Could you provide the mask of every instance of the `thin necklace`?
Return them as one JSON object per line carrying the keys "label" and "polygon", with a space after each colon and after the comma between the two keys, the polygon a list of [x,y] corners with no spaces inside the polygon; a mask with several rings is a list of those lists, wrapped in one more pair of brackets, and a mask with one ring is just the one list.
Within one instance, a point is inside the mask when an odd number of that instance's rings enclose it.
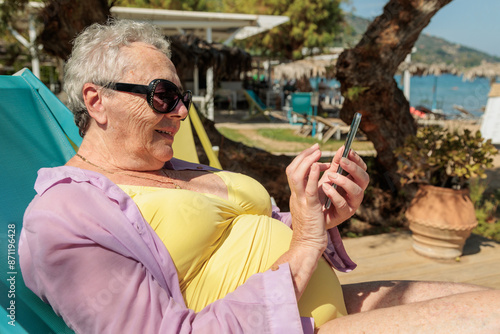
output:
{"label": "thin necklace", "polygon": [[[78,153],[76,153],[77,156],[85,162],[106,172],[112,174],[120,174],[136,178],[148,180],[162,183],[167,184],[171,184],[175,186],[175,189],[182,189],[181,186],[176,183],[172,181],[167,181],[150,178],[131,174],[123,172],[113,172],[106,169],[90,161]],[[165,177],[169,178],[165,171],[161,168],[161,172]]]}

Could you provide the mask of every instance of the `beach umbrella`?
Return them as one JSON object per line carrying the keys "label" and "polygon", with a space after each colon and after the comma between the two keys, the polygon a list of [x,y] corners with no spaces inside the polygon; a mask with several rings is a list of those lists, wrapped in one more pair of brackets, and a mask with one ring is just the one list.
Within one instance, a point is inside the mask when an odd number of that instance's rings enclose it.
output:
{"label": "beach umbrella", "polygon": [[482,61],[480,65],[470,68],[463,72],[463,79],[465,80],[472,81],[479,77],[486,78],[490,80],[490,84],[496,82],[497,77],[500,77],[500,63],[491,63],[486,61]]}
{"label": "beach umbrella", "polygon": [[296,80],[314,78],[318,77],[329,78],[334,77],[335,69],[336,59],[321,59],[308,58],[288,63],[284,63],[273,67],[274,78],[278,80],[285,79],[294,79]]}

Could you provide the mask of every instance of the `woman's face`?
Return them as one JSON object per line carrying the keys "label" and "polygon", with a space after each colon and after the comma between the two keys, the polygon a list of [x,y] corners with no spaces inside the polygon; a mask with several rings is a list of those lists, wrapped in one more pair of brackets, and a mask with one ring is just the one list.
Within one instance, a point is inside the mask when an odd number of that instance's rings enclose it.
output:
{"label": "woman's face", "polygon": [[[105,132],[107,140],[110,145],[110,154],[117,159],[116,164],[124,168],[138,170],[150,170],[161,168],[165,162],[171,159],[173,155],[172,145],[174,136],[179,129],[181,120],[185,118],[188,112],[183,103],[178,103],[175,110],[167,114],[161,114],[154,111],[148,104],[146,100],[146,95],[116,91],[107,98],[105,104],[107,116],[107,120]],[[180,87],[180,82],[173,64],[165,55],[153,47],[143,43],[133,43],[130,47],[124,48],[124,52],[131,64],[130,69],[120,81],[124,83],[147,85],[154,79],[167,79]]]}

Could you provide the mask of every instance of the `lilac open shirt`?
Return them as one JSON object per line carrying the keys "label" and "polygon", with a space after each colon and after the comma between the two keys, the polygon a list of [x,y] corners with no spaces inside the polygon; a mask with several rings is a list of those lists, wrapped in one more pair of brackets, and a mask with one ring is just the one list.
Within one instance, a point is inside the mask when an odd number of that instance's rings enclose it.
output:
{"label": "lilac open shirt", "polygon": [[[40,169],[35,186],[37,194],[26,211],[19,249],[21,270],[27,286],[52,307],[77,333],[292,333],[313,332],[312,318],[300,318],[288,264],[281,265],[278,270],[255,274],[233,292],[196,313],[186,307],[179,286],[176,270],[169,253],[157,235],[145,221],[132,199],[113,183],[101,174],[73,167]],[[329,231],[331,241],[325,253],[327,260],[339,271],[350,271],[356,266],[346,254],[338,231],[335,227]],[[195,169],[214,170],[209,167],[172,159],[165,167],[177,170]],[[290,226],[291,218],[289,213],[280,213],[276,207],[273,216]]]}

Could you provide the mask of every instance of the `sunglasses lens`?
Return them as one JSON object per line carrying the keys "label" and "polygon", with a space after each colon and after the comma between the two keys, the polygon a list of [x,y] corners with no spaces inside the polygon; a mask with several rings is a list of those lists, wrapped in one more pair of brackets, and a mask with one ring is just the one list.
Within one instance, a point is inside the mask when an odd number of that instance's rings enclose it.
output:
{"label": "sunglasses lens", "polygon": [[157,112],[162,113],[168,113],[174,110],[178,103],[180,99],[189,111],[192,95],[190,91],[187,91],[183,96],[177,86],[169,81],[165,80],[159,80],[156,85],[154,90],[153,101],[153,107]]}
{"label": "sunglasses lens", "polygon": [[178,91],[176,86],[166,81],[161,81],[156,84],[153,94],[152,103],[153,101],[153,107],[157,112],[162,113],[168,113],[170,109],[175,101]]}
{"label": "sunglasses lens", "polygon": [[191,91],[186,91],[182,97],[182,101],[189,112],[192,99],[192,95]]}

